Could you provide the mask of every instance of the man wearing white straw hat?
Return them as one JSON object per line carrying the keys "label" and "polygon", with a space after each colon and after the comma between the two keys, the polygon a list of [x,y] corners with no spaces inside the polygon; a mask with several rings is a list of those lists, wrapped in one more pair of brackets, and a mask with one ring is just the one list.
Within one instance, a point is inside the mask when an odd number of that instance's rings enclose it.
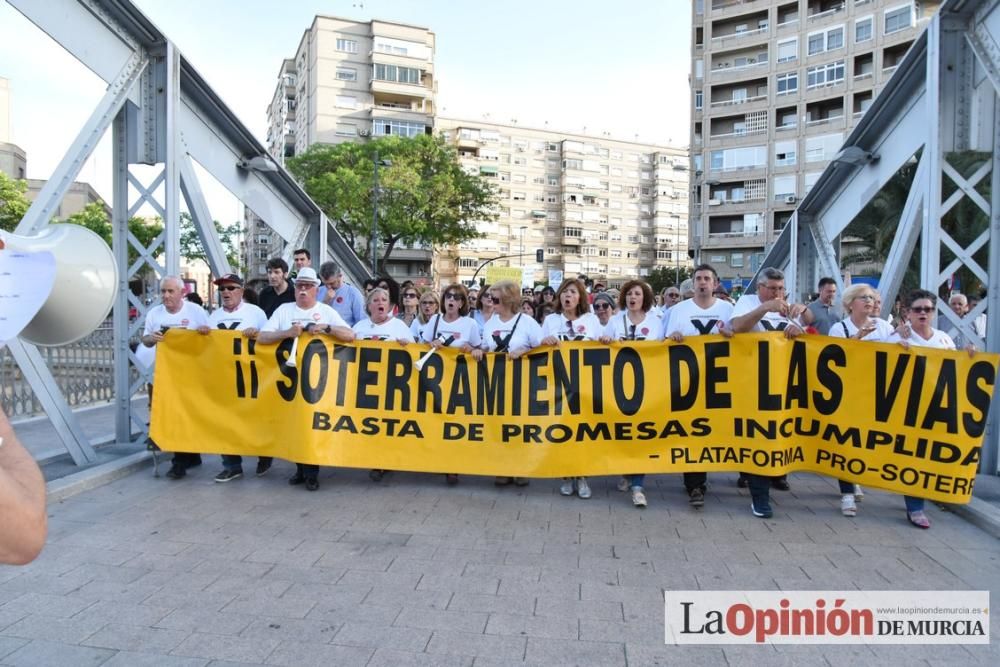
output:
{"label": "man wearing white straw hat", "polygon": [[[299,270],[294,282],[295,303],[281,304],[258,334],[258,343],[263,344],[277,343],[285,339],[296,339],[304,333],[325,334],[346,342],[354,341],[355,336],[353,331],[333,308],[317,301],[317,291],[320,281],[314,269],[307,266]],[[305,484],[306,490],[313,491],[319,488],[318,479],[319,465],[297,464],[297,472],[288,480],[291,485]],[[295,350],[297,346],[294,343],[289,365],[294,365]]]}

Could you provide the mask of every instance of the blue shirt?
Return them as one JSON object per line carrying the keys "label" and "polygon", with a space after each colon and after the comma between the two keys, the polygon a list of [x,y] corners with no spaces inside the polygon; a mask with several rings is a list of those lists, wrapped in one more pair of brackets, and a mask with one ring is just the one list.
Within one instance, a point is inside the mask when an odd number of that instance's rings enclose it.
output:
{"label": "blue shirt", "polygon": [[360,291],[352,285],[343,282],[328,301],[327,298],[328,289],[324,286],[320,286],[317,295],[317,300],[330,306],[352,327],[358,322],[366,319],[364,304],[364,298]]}

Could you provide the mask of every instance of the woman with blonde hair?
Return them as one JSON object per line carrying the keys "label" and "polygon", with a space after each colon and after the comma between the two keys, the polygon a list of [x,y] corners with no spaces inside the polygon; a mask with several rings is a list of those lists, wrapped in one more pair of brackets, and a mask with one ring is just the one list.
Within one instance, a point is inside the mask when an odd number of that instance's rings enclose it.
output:
{"label": "woman with blonde hair", "polygon": [[[542,344],[542,330],[537,322],[520,311],[520,289],[512,280],[502,280],[484,289],[480,299],[485,302],[489,301],[492,307],[492,315],[483,326],[481,347],[472,351],[473,356],[477,361],[483,358],[485,352],[505,353],[512,358],[517,358]],[[528,484],[528,480],[520,477],[497,477],[495,483],[498,487],[513,484],[524,486]]]}
{"label": "woman with blonde hair", "polygon": [[422,331],[431,318],[439,312],[441,303],[437,293],[431,290],[422,293],[419,298],[419,305],[417,317],[410,325],[411,332],[415,340],[420,340],[422,336]]}
{"label": "woman with blonde hair", "polygon": [[[563,341],[595,341],[601,339],[604,329],[597,317],[591,312],[587,293],[582,280],[571,278],[563,281],[555,295],[556,311],[545,318],[542,325],[542,345],[558,345]],[[572,496],[575,490],[581,499],[589,499],[592,494],[586,477],[564,478],[559,492],[565,496]]]}

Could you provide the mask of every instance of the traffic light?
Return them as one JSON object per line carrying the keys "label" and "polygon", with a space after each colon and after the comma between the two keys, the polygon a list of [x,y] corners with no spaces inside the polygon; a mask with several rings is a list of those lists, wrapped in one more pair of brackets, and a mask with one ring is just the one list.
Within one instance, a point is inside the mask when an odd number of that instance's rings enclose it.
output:
{"label": "traffic light", "polygon": [[537,263],[543,263],[544,261],[544,249],[537,249],[535,254]]}

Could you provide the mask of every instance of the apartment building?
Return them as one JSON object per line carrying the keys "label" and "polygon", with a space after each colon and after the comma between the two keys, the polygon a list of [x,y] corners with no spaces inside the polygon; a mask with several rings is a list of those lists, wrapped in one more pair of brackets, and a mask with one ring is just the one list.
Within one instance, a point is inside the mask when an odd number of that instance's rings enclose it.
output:
{"label": "apartment building", "polygon": [[692,25],[691,244],[698,260],[713,264],[727,284],[753,276],[767,250],[789,220],[795,208],[839,150],[846,136],[871,104],[940,3],[935,1],[893,0],[694,0]]}
{"label": "apartment building", "polygon": [[[688,174],[689,156],[687,150],[589,135],[469,120],[438,117],[435,129],[456,146],[464,169],[492,180],[500,191],[500,215],[497,221],[478,221],[477,228],[484,235],[455,248],[438,250],[435,265],[435,281],[440,284],[469,280],[483,263],[500,255],[515,255],[496,264],[523,268],[539,282],[546,279],[551,268],[572,276],[580,272],[616,287],[631,277],[646,276],[655,268],[690,266],[687,250]],[[537,249],[544,250],[544,263],[534,261]]]}
{"label": "apartment building", "polygon": [[[282,61],[273,98],[267,109],[268,131],[266,142],[269,153],[281,163],[317,143],[335,144],[346,141],[363,141],[372,136],[394,135],[407,136],[433,132],[436,88],[434,65],[435,34],[426,28],[379,20],[364,22],[318,15],[303,35],[293,57]],[[245,224],[245,253],[251,276],[265,275],[265,260],[280,253],[282,243],[258,217],[248,212]],[[384,268],[396,278],[429,281],[432,254],[429,248],[397,246]]]}

